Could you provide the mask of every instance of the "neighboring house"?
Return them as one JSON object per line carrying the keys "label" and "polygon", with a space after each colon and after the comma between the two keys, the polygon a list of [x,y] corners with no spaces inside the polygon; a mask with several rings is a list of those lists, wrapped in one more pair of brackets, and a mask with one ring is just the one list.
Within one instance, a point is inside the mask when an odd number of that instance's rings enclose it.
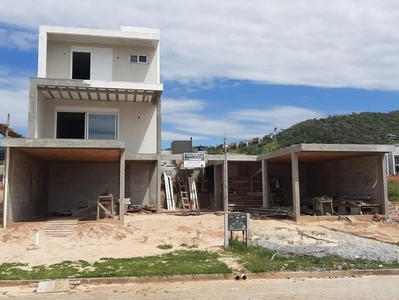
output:
{"label": "neighboring house", "polygon": [[387,169],[388,175],[398,175],[399,173],[399,145],[396,145],[395,147],[395,151],[387,154]]}
{"label": "neighboring house", "polygon": [[1,161],[4,160],[5,156],[5,152],[3,147],[0,147],[0,159]]}
{"label": "neighboring house", "polygon": [[6,192],[6,215],[4,222],[22,221],[43,214],[84,206],[106,191],[112,193],[116,200],[128,198],[134,199],[134,204],[148,204],[158,200],[159,181],[160,127],[161,120],[160,103],[163,86],[160,82],[160,67],[159,30],[129,27],[121,27],[121,31],[41,26],[39,34],[38,67],[38,78],[30,78],[28,130],[28,139],[8,139],[2,144],[10,150],[9,177],[13,182]]}

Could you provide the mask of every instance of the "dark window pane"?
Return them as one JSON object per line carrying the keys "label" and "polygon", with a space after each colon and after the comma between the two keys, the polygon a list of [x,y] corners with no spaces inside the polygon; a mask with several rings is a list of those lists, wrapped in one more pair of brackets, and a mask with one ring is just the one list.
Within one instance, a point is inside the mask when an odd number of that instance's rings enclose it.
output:
{"label": "dark window pane", "polygon": [[90,73],[91,59],[91,55],[90,53],[82,52],[73,52],[72,73],[72,79],[77,79],[90,80]]}
{"label": "dark window pane", "polygon": [[85,113],[58,112],[57,115],[57,138],[76,139],[85,139]]}
{"label": "dark window pane", "polygon": [[109,139],[113,140],[117,139],[117,117],[118,116],[114,115],[89,114],[89,120],[88,139]]}
{"label": "dark window pane", "polygon": [[139,62],[142,63],[147,63],[147,56],[143,55],[140,55],[139,58]]}
{"label": "dark window pane", "polygon": [[133,63],[137,63],[137,55],[130,55],[130,62]]}

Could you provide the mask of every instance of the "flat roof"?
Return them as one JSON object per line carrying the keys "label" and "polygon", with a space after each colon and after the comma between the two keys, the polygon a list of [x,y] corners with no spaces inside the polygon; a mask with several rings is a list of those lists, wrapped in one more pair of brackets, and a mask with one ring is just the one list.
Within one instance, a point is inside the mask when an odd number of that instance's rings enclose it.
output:
{"label": "flat roof", "polygon": [[160,37],[159,29],[132,27],[122,26],[120,31],[118,30],[108,30],[100,29],[82,28],[70,27],[50,26],[42,25],[39,30],[40,34],[44,34],[47,35],[47,40],[53,40],[77,42],[96,43],[109,43],[121,45],[130,45],[156,48],[158,45]]}
{"label": "flat roof", "polygon": [[264,154],[258,156],[258,160],[266,160],[269,162],[282,162],[286,163],[291,161],[291,155],[294,153],[298,153],[298,158],[300,162],[335,160],[363,156],[367,156],[379,153],[389,153],[395,150],[395,145],[377,145],[347,144],[298,144]]}

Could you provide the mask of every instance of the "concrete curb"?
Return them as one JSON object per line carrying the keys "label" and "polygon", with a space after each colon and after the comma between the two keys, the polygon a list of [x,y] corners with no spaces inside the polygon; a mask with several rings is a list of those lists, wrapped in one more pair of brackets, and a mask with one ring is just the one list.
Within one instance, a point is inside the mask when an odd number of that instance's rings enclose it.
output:
{"label": "concrete curb", "polygon": [[[234,280],[234,274],[214,274],[206,275],[184,275],[168,276],[146,277],[118,277],[96,278],[77,278],[57,279],[60,280],[66,280],[77,281],[81,284],[89,284],[93,285],[112,284],[146,283],[171,282],[207,281],[216,280]],[[254,274],[247,274],[248,278],[247,280],[266,279],[290,279],[333,278],[361,277],[364,276],[399,276],[399,269],[383,269],[379,270],[358,270],[336,271],[314,272],[283,272]],[[15,286],[23,286],[37,284],[41,281],[47,281],[47,279],[43,280],[0,280],[0,287]]]}

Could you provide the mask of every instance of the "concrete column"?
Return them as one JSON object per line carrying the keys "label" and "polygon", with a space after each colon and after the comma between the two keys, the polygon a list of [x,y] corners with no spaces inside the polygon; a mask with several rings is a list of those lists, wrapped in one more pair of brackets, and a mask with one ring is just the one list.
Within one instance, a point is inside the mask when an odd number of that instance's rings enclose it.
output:
{"label": "concrete column", "polygon": [[223,164],[223,209],[226,214],[228,211],[228,163],[226,160]]}
{"label": "concrete column", "polygon": [[125,162],[126,164],[125,157],[125,149],[121,149],[120,158],[120,172],[119,177],[120,175],[119,192],[119,218],[123,223],[124,219],[125,197]]}
{"label": "concrete column", "polygon": [[266,160],[262,160],[262,191],[263,207],[265,208],[269,207],[269,184],[268,175],[267,162]]}
{"label": "concrete column", "polygon": [[378,179],[381,183],[381,194],[380,199],[381,211],[382,215],[388,215],[389,213],[388,198],[387,177],[387,159],[386,155],[382,154],[379,154],[377,160],[377,166],[380,170],[377,170],[379,178]]}
{"label": "concrete column", "polygon": [[6,148],[5,165],[4,184],[4,190],[3,209],[3,228],[7,228],[8,213],[9,215],[8,208],[8,204],[11,199],[9,197],[9,190],[10,178],[9,180],[10,175],[9,170],[10,170],[9,165],[10,167],[10,148],[8,147]]}
{"label": "concrete column", "polygon": [[33,79],[30,80],[29,93],[29,102],[28,106],[29,110],[28,119],[28,138],[37,138],[38,136],[37,119],[37,101],[39,101],[37,95],[38,97],[37,85],[36,81]]}
{"label": "concrete column", "polygon": [[299,176],[299,172],[298,153],[294,151],[291,155],[292,178],[292,182],[293,210],[293,216],[295,221],[299,220],[300,214],[300,197]]}
{"label": "concrete column", "polygon": [[221,202],[222,194],[220,189],[220,185],[222,178],[222,165],[214,165],[214,200],[213,209],[215,210],[219,210],[221,207]]}
{"label": "concrete column", "polygon": [[156,167],[156,175],[157,173],[156,184],[156,206],[157,212],[158,214],[161,213],[161,176],[162,176],[160,160],[160,156],[158,154],[157,158]]}

